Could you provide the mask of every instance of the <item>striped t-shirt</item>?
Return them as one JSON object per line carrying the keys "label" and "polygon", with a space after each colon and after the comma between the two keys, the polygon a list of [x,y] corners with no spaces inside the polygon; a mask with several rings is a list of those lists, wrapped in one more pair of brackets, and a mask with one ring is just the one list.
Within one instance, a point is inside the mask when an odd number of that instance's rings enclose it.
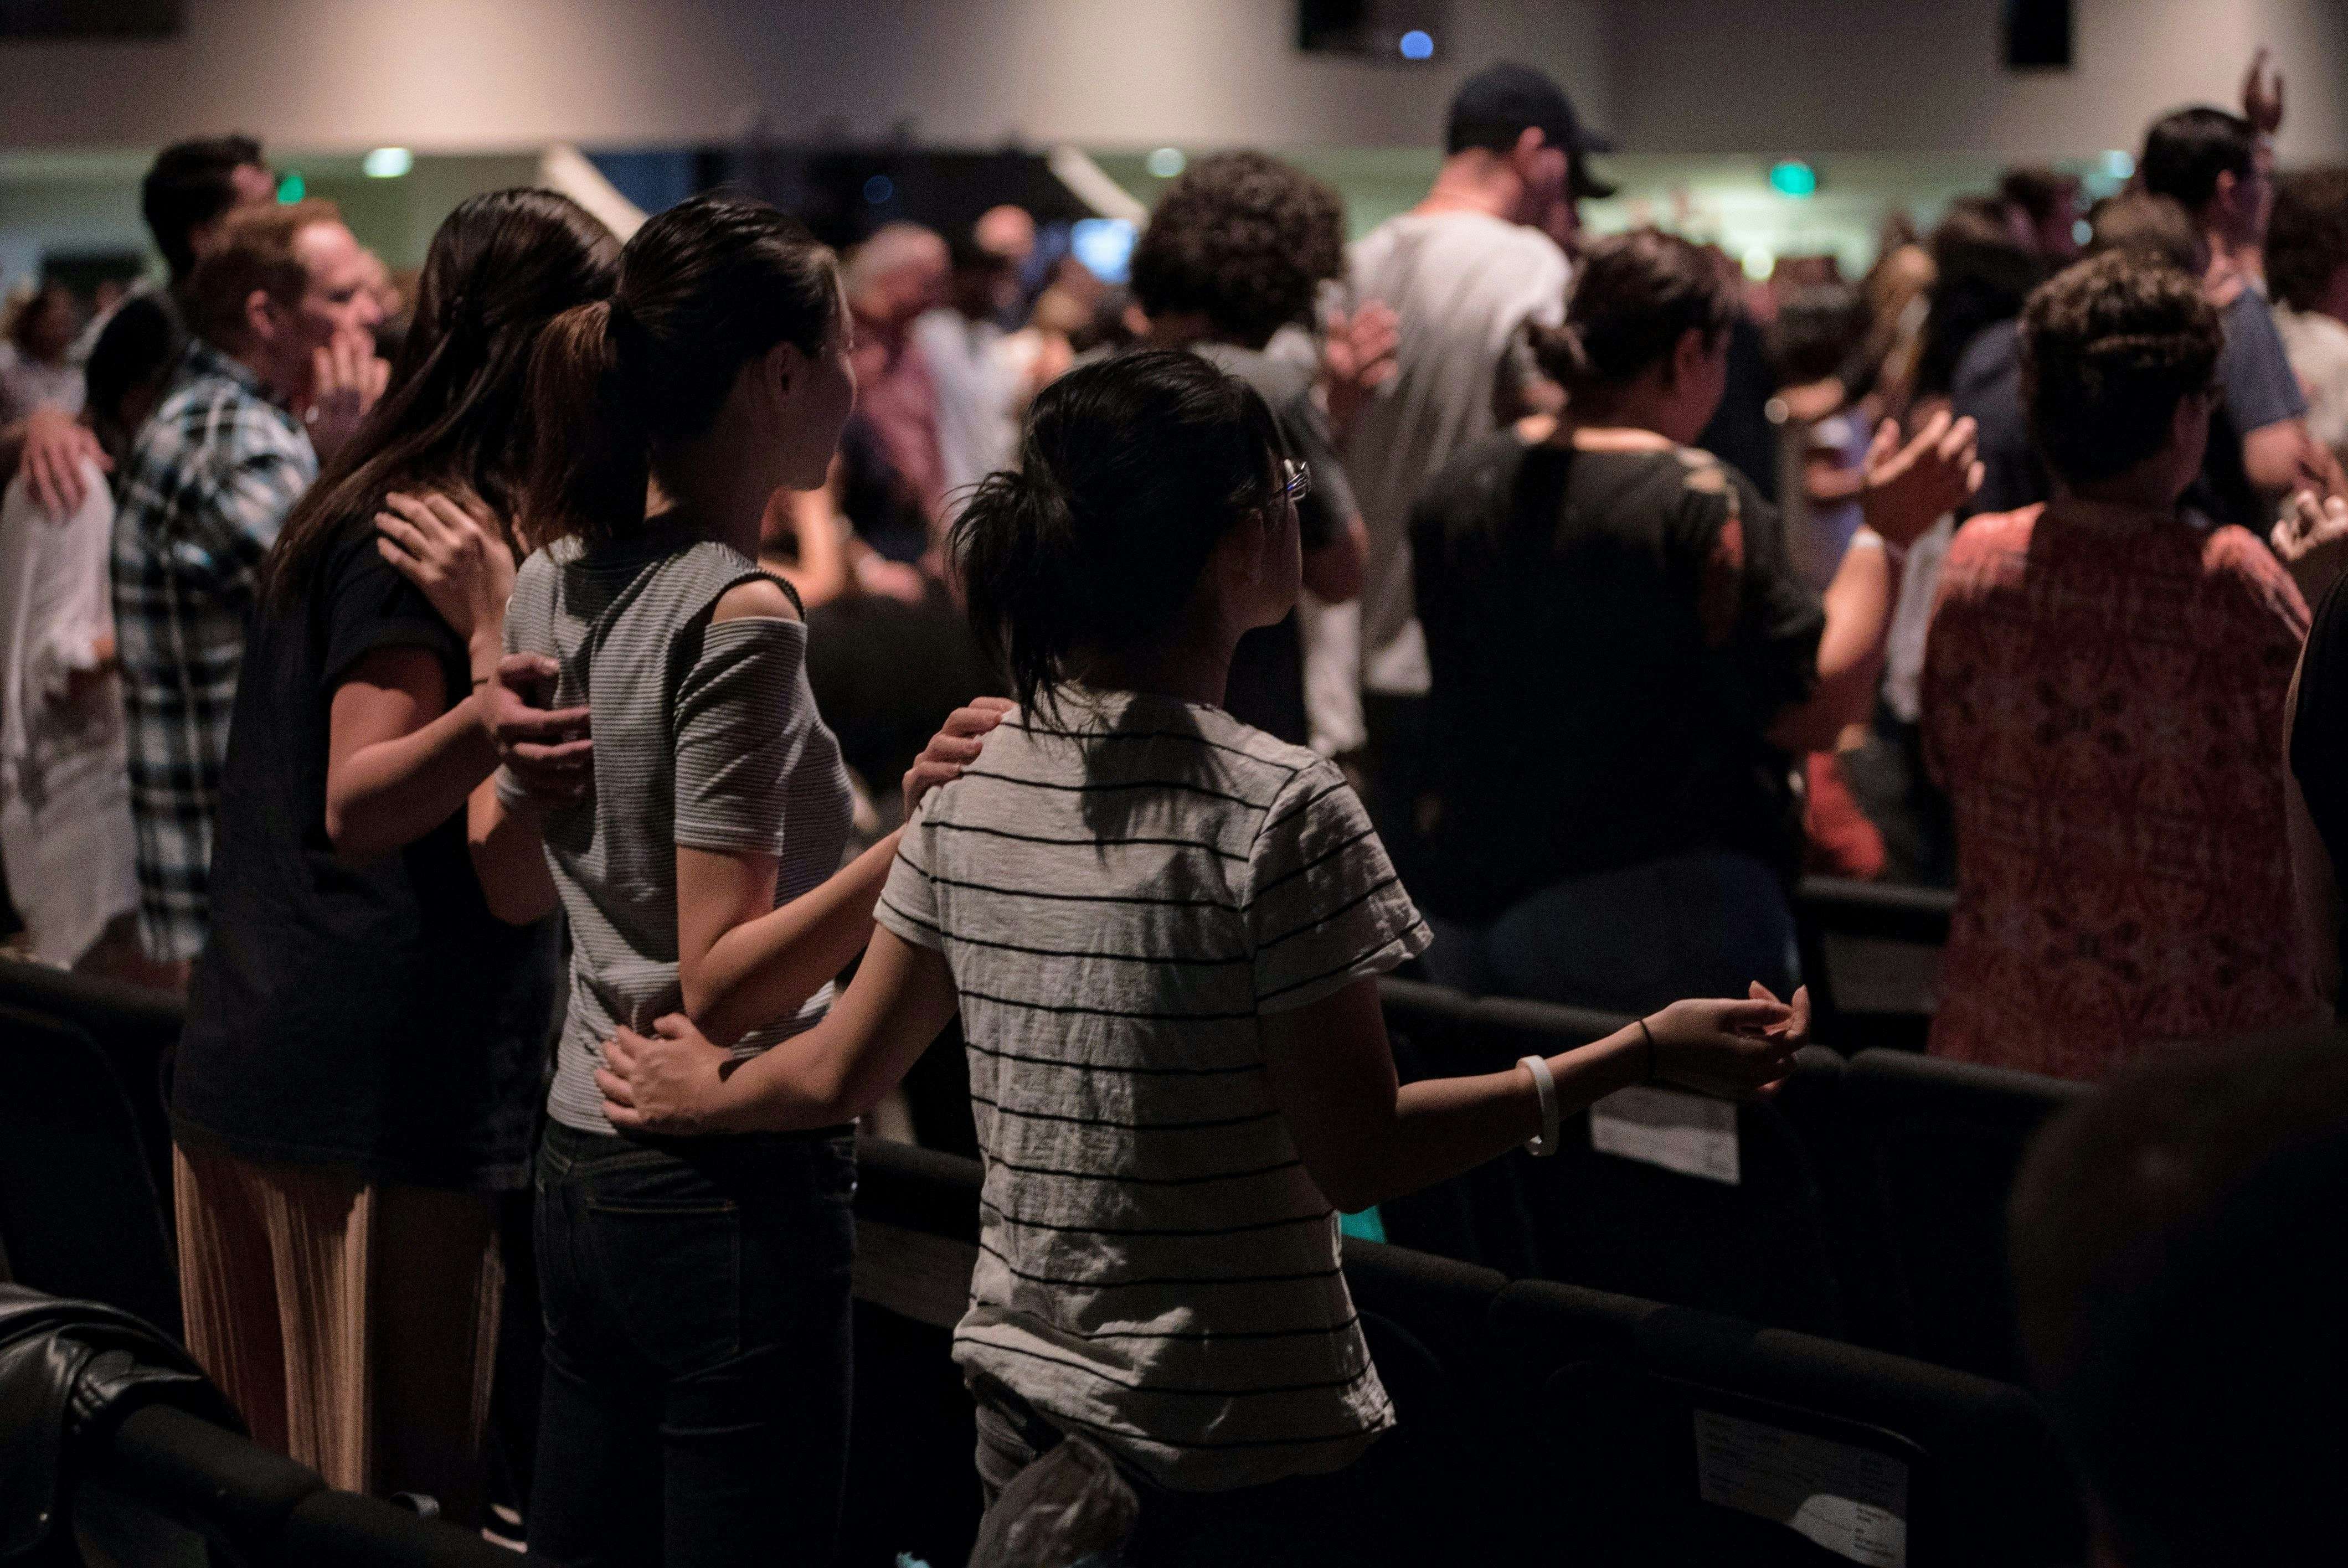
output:
{"label": "striped t-shirt", "polygon": [[[741,618],[711,623],[715,602],[734,585],[761,574],[754,561],[725,545],[705,541],[680,548],[648,541],[584,555],[569,540],[532,555],[519,570],[504,629],[508,650],[551,654],[562,666],[551,706],[590,705],[594,748],[593,787],[588,801],[548,814],[543,826],[547,856],[569,920],[573,947],[569,1002],[548,1113],[572,1129],[612,1133],[592,1074],[616,1023],[648,1032],[656,1017],[679,1008],[676,847],[778,856],[777,906],[813,889],[839,868],[852,812],[838,743],[819,716],[805,671],[806,626],[798,620]],[[828,984],[792,1018],[744,1036],[735,1055],[750,1056],[819,1022],[833,997]]]}
{"label": "striped t-shirt", "polygon": [[876,917],[892,933],[945,956],[959,996],[984,1166],[980,1255],[954,1355],[966,1372],[994,1376],[1056,1422],[1091,1434],[1171,1487],[1215,1491],[1342,1467],[1393,1420],[1340,1270],[1336,1216],[1303,1165],[1263,1072],[1259,1019],[1306,1004],[1417,954],[1429,939],[1354,794],[1331,764],[1206,707],[1128,693],[1068,693],[1054,710],[1009,716],[962,777],[932,793],[907,831]]}

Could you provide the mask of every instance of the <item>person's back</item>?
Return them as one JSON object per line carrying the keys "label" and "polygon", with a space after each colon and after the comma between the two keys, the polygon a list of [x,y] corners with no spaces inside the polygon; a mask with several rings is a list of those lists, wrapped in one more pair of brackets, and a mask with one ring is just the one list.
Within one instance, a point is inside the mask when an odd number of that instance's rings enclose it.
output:
{"label": "person's back", "polygon": [[1415,604],[1407,529],[1410,507],[1428,477],[1496,428],[1525,323],[1561,321],[1569,267],[1563,252],[1544,233],[1487,213],[1457,210],[1398,215],[1357,241],[1351,251],[1351,282],[1357,299],[1384,301],[1397,316],[1396,374],[1361,412],[1344,447],[1344,457],[1367,529],[1369,549],[1362,610],[1365,681],[1373,691],[1424,692],[1426,656],[1413,620]]}
{"label": "person's back", "polygon": [[[817,714],[805,673],[805,622],[761,616],[711,622],[716,601],[735,585],[761,576],[755,561],[720,542],[647,538],[587,552],[570,541],[536,553],[519,570],[506,628],[513,650],[553,655],[562,666],[552,705],[591,707],[596,751],[594,797],[548,815],[542,831],[572,936],[571,998],[549,1112],[570,1126],[608,1132],[592,1080],[599,1043],[619,1023],[639,1028],[680,1005],[676,847],[746,848],[778,855],[777,907],[814,887],[839,867],[851,811],[837,742]],[[746,1056],[813,1023],[830,1003],[829,985],[808,1000],[797,1017],[747,1037],[738,1049]],[[750,707],[783,716],[761,733],[743,733],[720,722]]]}
{"label": "person's back", "polygon": [[1425,886],[1431,907],[1462,917],[1486,917],[1550,882],[1704,848],[1735,848],[1774,866],[1788,859],[1791,825],[1783,758],[1765,735],[1779,708],[1804,696],[1813,680],[1818,606],[1790,577],[1776,517],[1740,475],[1693,448],[1616,452],[1583,451],[1502,434],[1471,450],[1431,484],[1415,527],[1421,613],[1434,665],[1440,817],[1433,835],[1446,876]]}
{"label": "person's back", "polygon": [[2290,919],[2281,764],[2283,702],[2308,616],[2285,571],[2248,531],[2184,519],[2117,537],[2091,511],[2061,504],[1972,520],[1950,547],[1929,645],[1922,707],[1927,752],[1952,800],[1958,844],[1958,897],[1931,1043],[1936,1053],[2076,1078],[2096,1079],[2143,1041],[2188,1039],[2302,1020],[2311,1009],[2310,982]]}
{"label": "person's back", "polygon": [[978,763],[932,797],[908,833],[879,919],[945,951],[961,1000],[986,1180],[979,1264],[954,1352],[964,1369],[1015,1386],[1047,1416],[1107,1434],[1119,1450],[1178,1490],[1215,1489],[1337,1468],[1393,1420],[1338,1268],[1336,1214],[1306,1173],[1264,1076],[1258,1008],[1299,1005],[1425,943],[1424,927],[1373,845],[1362,849],[1367,823],[1334,766],[1204,706],[1135,693],[1066,691],[1056,706],[1006,717]]}

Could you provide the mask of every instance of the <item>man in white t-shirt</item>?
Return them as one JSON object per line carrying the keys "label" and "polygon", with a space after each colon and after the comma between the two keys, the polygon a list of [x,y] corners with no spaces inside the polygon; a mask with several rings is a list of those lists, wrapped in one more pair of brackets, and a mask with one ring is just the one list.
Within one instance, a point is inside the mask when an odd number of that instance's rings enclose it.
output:
{"label": "man in white t-shirt", "polygon": [[1410,507],[1424,482],[1466,446],[1540,404],[1522,331],[1528,322],[1561,323],[1580,199],[1612,193],[1586,169],[1586,155],[1612,146],[1581,126],[1563,91],[1546,75],[1524,65],[1497,64],[1467,79],[1453,99],[1447,126],[1447,157],[1429,193],[1418,205],[1378,226],[1352,247],[1349,278],[1356,304],[1381,301],[1399,318],[1395,369],[1353,420],[1344,454],[1368,534],[1367,572],[1361,604],[1361,664],[1376,804],[1390,843],[1416,791],[1409,783],[1412,720],[1429,686],[1425,641],[1416,620],[1407,532]]}

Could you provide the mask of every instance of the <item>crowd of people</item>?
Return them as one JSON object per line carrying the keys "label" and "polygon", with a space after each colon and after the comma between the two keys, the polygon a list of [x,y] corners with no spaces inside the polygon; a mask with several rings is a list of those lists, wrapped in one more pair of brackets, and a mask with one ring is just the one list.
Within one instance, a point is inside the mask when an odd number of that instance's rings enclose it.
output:
{"label": "crowd of people", "polygon": [[[1202,157],[1166,187],[1116,293],[1073,264],[1037,275],[1034,220],[1001,207],[952,235],[893,222],[837,258],[792,218],[746,196],[697,195],[619,238],[562,195],[502,190],[451,211],[404,298],[329,203],[281,200],[259,145],[232,136],[166,149],[143,190],[167,274],[82,326],[71,294],[45,289],[15,314],[0,389],[0,854],[35,955],[185,994],[170,1101],[182,1295],[190,1345],[262,1439],[351,1489],[427,1493],[469,1523],[488,1517],[483,1445],[518,1194],[529,1194],[545,1338],[528,1545],[560,1564],[827,1560],[840,1501],[849,1396],[853,1127],[958,1039],[984,1181],[981,1255],[954,1354],[975,1395],[987,1542],[1114,1520],[1141,1563],[1350,1560],[1380,1515],[1365,1454],[1395,1419],[1339,1270],[1337,1219],[1517,1149],[1554,1153],[1561,1116],[1642,1082],[1735,1097],[1772,1082],[1808,1038],[1791,893],[1805,868],[1955,886],[1934,1052],[2096,1081],[2166,1046],[2317,1025],[2338,991],[2348,814],[2348,173],[2272,170],[2281,79],[2254,65],[2240,112],[2191,107],[2148,128],[2133,186],[2082,212],[2075,179],[2019,169],[1846,283],[1823,261],[1755,285],[1720,251],[1653,229],[1585,234],[1606,143],[1541,72],[1502,64],[1462,85],[1426,199],[1351,242],[1336,193],[1262,152]],[[2114,1310],[2059,1240],[2112,1131],[2089,1121],[2044,1153],[2016,1212],[2030,1326],[2129,1563],[2178,1561],[2112,1401],[2127,1368],[2065,1315]],[[1375,981],[1402,966],[1462,989],[1574,1003],[1633,1018],[1603,1040],[1493,1075],[1397,1083]],[[2207,1223],[2208,1194],[2129,1200],[2142,1226]]]}

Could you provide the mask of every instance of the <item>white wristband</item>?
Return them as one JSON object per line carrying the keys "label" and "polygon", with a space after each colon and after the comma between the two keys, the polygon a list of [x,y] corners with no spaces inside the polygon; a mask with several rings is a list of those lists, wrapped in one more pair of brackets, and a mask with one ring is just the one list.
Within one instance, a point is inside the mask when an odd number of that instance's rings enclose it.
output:
{"label": "white wristband", "polygon": [[1560,1111],[1553,1075],[1545,1058],[1529,1054],[1518,1062],[1532,1075],[1539,1101],[1541,1127],[1540,1132],[1526,1141],[1524,1147],[1535,1158],[1553,1156],[1558,1151],[1560,1133]]}

